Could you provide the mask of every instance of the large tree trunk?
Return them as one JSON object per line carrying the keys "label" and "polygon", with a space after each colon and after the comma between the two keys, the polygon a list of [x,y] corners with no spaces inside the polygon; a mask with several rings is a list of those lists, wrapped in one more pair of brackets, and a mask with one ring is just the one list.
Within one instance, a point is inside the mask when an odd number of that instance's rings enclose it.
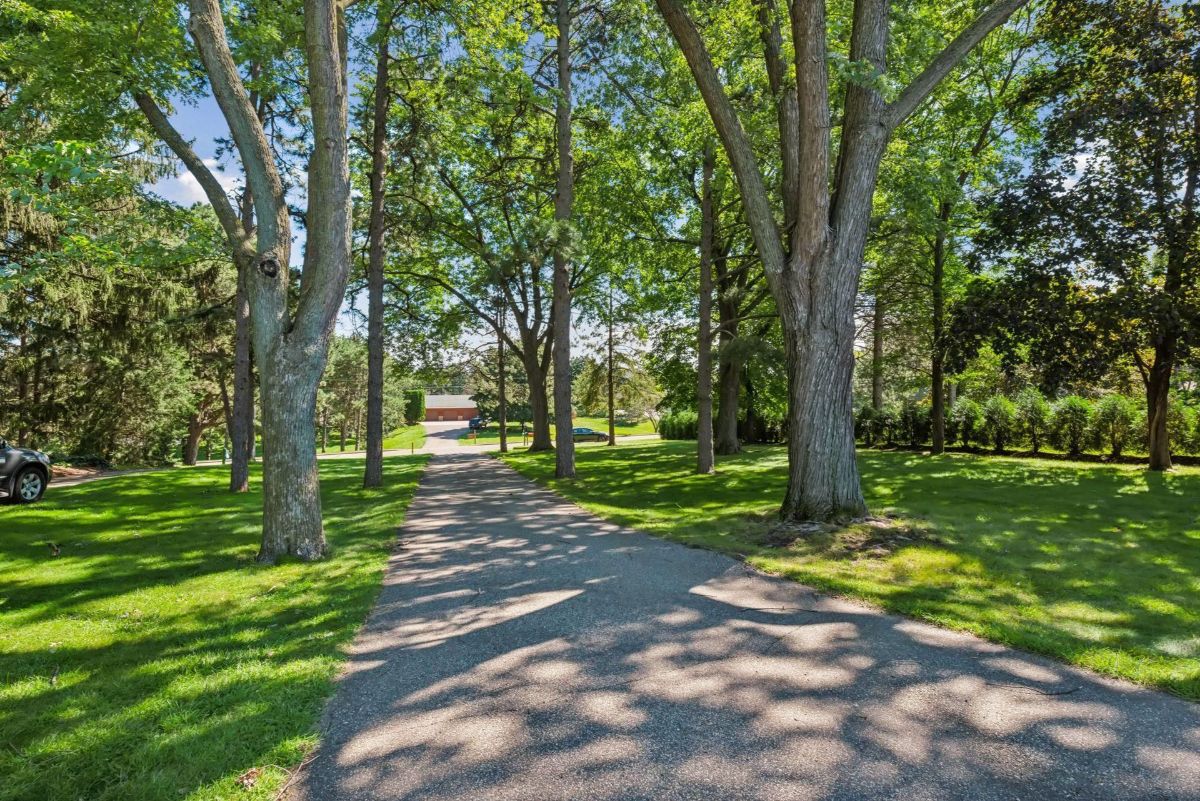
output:
{"label": "large tree trunk", "polygon": [[366,459],[363,485],[368,488],[382,486],[383,452],[384,334],[383,330],[384,290],[385,181],[387,165],[387,114],[390,103],[389,80],[389,49],[390,33],[381,13],[381,30],[377,32],[378,40],[373,110],[372,163],[370,178],[370,206],[368,260],[368,354]]}
{"label": "large tree trunk", "polygon": [[613,294],[610,275],[608,291],[607,344],[607,364],[606,368],[608,425],[608,446],[615,447],[616,443],[615,377],[615,351]]}
{"label": "large tree trunk", "polygon": [[[559,244],[555,247],[552,307],[554,334],[553,348],[556,467],[556,478],[573,478],[575,474],[571,372],[571,268],[565,252],[565,231],[559,230]],[[572,145],[572,103],[570,45],[571,10],[569,0],[557,0],[557,61],[558,91],[556,97],[556,138],[558,161],[557,188],[555,202],[555,219],[562,226],[569,224],[572,216],[574,185]]]}
{"label": "large tree trunk", "polygon": [[935,454],[942,454],[945,448],[946,396],[944,372],[944,362],[940,351],[935,351],[931,365],[931,431],[932,443],[931,452]]}
{"label": "large tree trunk", "polygon": [[742,367],[739,361],[723,353],[718,353],[718,406],[715,429],[715,453],[719,455],[732,455],[740,452],[741,444],[738,432],[738,418],[740,394],[742,379]]}
{"label": "large tree trunk", "polygon": [[722,287],[722,296],[717,302],[720,327],[718,356],[718,405],[715,428],[715,439],[714,450],[717,455],[732,455],[741,452],[741,441],[739,437],[738,426],[740,392],[742,381],[742,364],[732,346],[739,333],[739,309],[737,301],[725,297],[725,291]]}
{"label": "large tree trunk", "polygon": [[880,297],[878,288],[874,297],[872,329],[872,359],[871,366],[872,388],[872,408],[877,412],[883,409],[883,376],[885,304]]}
{"label": "large tree trunk", "polygon": [[1149,369],[1146,384],[1147,412],[1149,451],[1149,469],[1158,471],[1169,470],[1172,466],[1168,421],[1170,384],[1174,360],[1174,341],[1161,343],[1156,346],[1154,363]]}
{"label": "large tree trunk", "polygon": [[712,366],[713,339],[712,335],[713,257],[713,245],[715,224],[712,191],[712,181],[716,155],[709,144],[705,151],[702,174],[701,204],[702,208],[702,225],[699,252],[700,285],[699,290],[698,363],[697,399],[698,417],[697,472],[701,474],[714,473]]}
{"label": "large tree trunk", "polygon": [[[507,413],[505,343],[503,333],[498,338],[498,416],[500,448],[500,453],[508,453]],[[504,323],[502,315],[500,325],[502,331]]]}
{"label": "large tree trunk", "polygon": [[[655,1],[687,62],[735,173],[746,217],[783,322],[789,377],[789,483],[781,513],[788,520],[838,520],[866,513],[855,458],[851,392],[854,340],[853,313],[879,163],[890,133],[920,105],[965,55],[1027,0],[994,0],[888,103],[869,83],[848,82],[843,111],[839,116],[841,136],[836,165],[831,165],[830,116],[826,8],[824,3],[788,3],[792,32],[794,82],[779,81],[797,94],[799,114],[793,119],[780,115],[783,149],[799,142],[798,159],[783,158],[787,206],[797,209],[794,222],[780,230],[756,155],[705,44],[682,0]],[[884,0],[861,0],[854,4],[849,53],[850,62],[869,66],[874,74],[886,74],[890,4]]]}
{"label": "large tree trunk", "polygon": [[852,409],[853,325],[845,308],[836,308],[834,303],[810,306],[806,314],[825,318],[819,324],[805,325],[798,308],[781,308],[787,356],[789,395],[788,423],[789,478],[781,515],[788,521],[841,520],[862,517],[867,511],[861,491],[856,459]]}
{"label": "large tree trunk", "polygon": [[789,382],[788,429],[789,479],[781,516],[790,521],[841,521],[865,516],[866,506],[861,490],[856,458],[852,405],[853,349],[853,302],[834,296],[814,297],[812,304],[802,305],[799,286],[790,285],[780,310],[783,325]]}
{"label": "large tree trunk", "polygon": [[198,460],[199,445],[205,429],[203,424],[202,411],[193,414],[188,420],[188,430],[183,449],[183,464],[187,466],[195,466]]}
{"label": "large tree trunk", "polygon": [[317,458],[311,439],[316,410],[316,393],[324,364],[281,354],[260,367],[263,397],[263,494],[264,512],[262,542],[258,559],[271,563],[284,556],[293,556],[307,561],[321,558],[327,553],[322,522]]}
{"label": "large tree trunk", "polygon": [[350,258],[350,190],[347,145],[348,91],[348,47],[343,5],[332,0],[306,0],[303,6],[306,75],[314,149],[308,163],[307,242],[298,290],[293,296],[290,263],[291,215],[275,154],[230,47],[220,3],[216,0],[189,0],[188,25],[215,99],[228,126],[253,198],[255,225],[253,234],[246,232],[218,179],[147,93],[135,92],[135,101],[157,134],[185,164],[206,194],[236,258],[248,260],[247,291],[251,310],[253,351],[261,384],[264,436],[264,526],[258,560],[269,563],[287,555],[316,560],[326,553],[313,436],[317,385],[325,365],[328,341],[346,289]]}
{"label": "large tree trunk", "polygon": [[945,304],[944,281],[946,254],[946,231],[952,208],[950,204],[943,201],[939,209],[939,218],[941,224],[934,243],[932,277],[932,346],[931,369],[931,394],[932,454],[942,454],[945,448],[945,424],[946,412],[944,400],[945,388],[944,366],[945,348]]}
{"label": "large tree trunk", "polygon": [[548,400],[547,395],[547,376],[538,359],[536,345],[528,342],[522,349],[521,355],[527,378],[532,419],[533,437],[529,450],[533,452],[552,450],[553,446],[550,433]]}
{"label": "large tree trunk", "polygon": [[237,291],[235,297],[235,331],[233,377],[233,394],[230,414],[229,435],[231,446],[230,491],[236,493],[248,492],[249,486],[249,465],[252,460],[255,440],[254,419],[254,392],[250,308],[246,287],[246,271],[253,267],[244,260],[238,260]]}

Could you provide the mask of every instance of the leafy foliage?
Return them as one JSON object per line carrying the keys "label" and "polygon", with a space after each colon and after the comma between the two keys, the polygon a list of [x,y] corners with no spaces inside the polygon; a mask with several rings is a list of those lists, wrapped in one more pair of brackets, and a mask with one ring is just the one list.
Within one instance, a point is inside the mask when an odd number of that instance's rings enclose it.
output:
{"label": "leafy foliage", "polygon": [[1074,394],[1063,398],[1054,404],[1051,422],[1051,432],[1054,443],[1065,448],[1069,456],[1076,457],[1082,454],[1088,436],[1092,413],[1092,405],[1084,398]]}
{"label": "leafy foliage", "polygon": [[982,410],[982,419],[981,434],[991,440],[997,453],[1002,452],[1017,432],[1017,417],[1015,403],[1000,394],[988,399]]}

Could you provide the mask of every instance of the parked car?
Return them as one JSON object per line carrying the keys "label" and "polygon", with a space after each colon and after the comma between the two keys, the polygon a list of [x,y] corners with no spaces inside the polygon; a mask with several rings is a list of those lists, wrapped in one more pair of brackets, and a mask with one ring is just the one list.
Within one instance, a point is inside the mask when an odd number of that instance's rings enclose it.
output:
{"label": "parked car", "polygon": [[487,427],[488,421],[485,417],[477,416],[469,419],[469,426],[470,430],[475,431],[483,430]]}
{"label": "parked car", "polygon": [[41,499],[50,480],[50,460],[47,455],[38,451],[11,446],[0,437],[0,493],[9,503],[26,504],[35,502]]}
{"label": "parked car", "polygon": [[576,442],[608,442],[608,434],[586,427],[573,428],[573,440]]}

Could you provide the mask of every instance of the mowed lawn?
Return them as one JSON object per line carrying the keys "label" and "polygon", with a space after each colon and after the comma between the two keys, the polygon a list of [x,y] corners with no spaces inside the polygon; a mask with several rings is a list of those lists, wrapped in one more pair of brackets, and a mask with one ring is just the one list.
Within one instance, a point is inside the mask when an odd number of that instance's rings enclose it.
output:
{"label": "mowed lawn", "polygon": [[[251,494],[236,496],[226,493],[227,473],[221,468],[196,468],[125,476],[73,487],[52,488],[38,506],[0,508],[0,799],[118,801],[185,799],[271,798],[315,742],[315,725],[343,657],[341,649],[358,629],[378,592],[384,564],[427,456],[388,458],[383,490],[362,490],[362,460],[321,461],[325,522],[333,557],[324,563],[260,566],[254,563],[262,508],[257,472]],[[53,557],[48,541],[56,542],[62,554]]]}
{"label": "mowed lawn", "polygon": [[[419,423],[411,426],[402,426],[387,434],[383,442],[383,450],[420,449],[425,443],[426,433],[423,426]],[[326,449],[322,451],[320,438],[317,443],[318,452],[327,453],[340,451],[340,432],[331,429]],[[353,435],[347,436],[345,451],[362,451],[365,447],[365,439],[360,442]]]}
{"label": "mowed lawn", "polygon": [[865,599],[896,611],[1200,700],[1200,469],[1183,468],[1162,476],[1133,467],[955,455],[933,457],[910,453],[861,451],[859,457],[865,493],[873,512],[899,516],[907,527],[892,532],[860,525],[836,534],[820,534],[781,547],[769,545],[774,516],[786,482],[786,454],[783,448],[751,448],[743,455],[720,459],[716,476],[694,475],[694,443],[654,443],[579,451],[577,481],[553,481],[553,455],[516,453],[505,458],[518,470],[551,486],[603,517],[678,541],[742,556],[755,567],[841,594]]}
{"label": "mowed lawn", "polygon": [[[634,423],[624,423],[618,422],[615,426],[615,432],[618,438],[626,436],[655,434],[654,425],[649,419]],[[459,442],[466,445],[475,444],[497,443],[499,439],[499,426],[493,421],[487,428],[478,432],[474,440],[467,433],[459,438]],[[607,435],[608,429],[608,421],[606,417],[576,417],[573,427],[588,427]],[[509,422],[508,427],[510,445],[520,446],[522,442],[521,424]],[[526,428],[532,432],[531,425]],[[554,430],[552,426],[552,438]]]}

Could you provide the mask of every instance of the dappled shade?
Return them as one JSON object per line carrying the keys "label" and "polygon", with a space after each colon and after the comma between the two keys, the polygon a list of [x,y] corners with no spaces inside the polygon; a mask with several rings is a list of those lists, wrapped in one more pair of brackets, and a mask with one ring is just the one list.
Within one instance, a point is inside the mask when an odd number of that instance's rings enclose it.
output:
{"label": "dappled shade", "polygon": [[605,524],[478,455],[435,459],[413,505],[378,606],[352,650],[351,660],[326,719],[326,739],[304,782],[302,798],[508,799],[861,798],[864,793],[911,798],[961,797],[969,784],[980,797],[1014,797],[1034,783],[1060,798],[1076,793],[1090,798],[1189,797],[1200,779],[1200,717],[1188,703],[1107,681],[963,635],[898,618],[759,575],[719,554],[686,548]]}
{"label": "dappled shade", "polygon": [[[247,769],[265,766],[259,789],[278,786],[286,768],[298,762],[315,740],[312,728],[341,660],[339,646],[351,639],[376,595],[382,565],[426,457],[388,459],[386,489],[361,490],[361,462],[333,461],[321,463],[325,519],[333,552],[328,562],[259,567],[254,562],[261,511],[257,473],[249,495],[226,493],[227,473],[219,467],[145,473],[52,490],[40,506],[0,509],[0,778],[0,799],[65,799],[112,800],[227,798],[240,791],[235,779]],[[46,540],[59,544],[62,555],[51,558]]]}

